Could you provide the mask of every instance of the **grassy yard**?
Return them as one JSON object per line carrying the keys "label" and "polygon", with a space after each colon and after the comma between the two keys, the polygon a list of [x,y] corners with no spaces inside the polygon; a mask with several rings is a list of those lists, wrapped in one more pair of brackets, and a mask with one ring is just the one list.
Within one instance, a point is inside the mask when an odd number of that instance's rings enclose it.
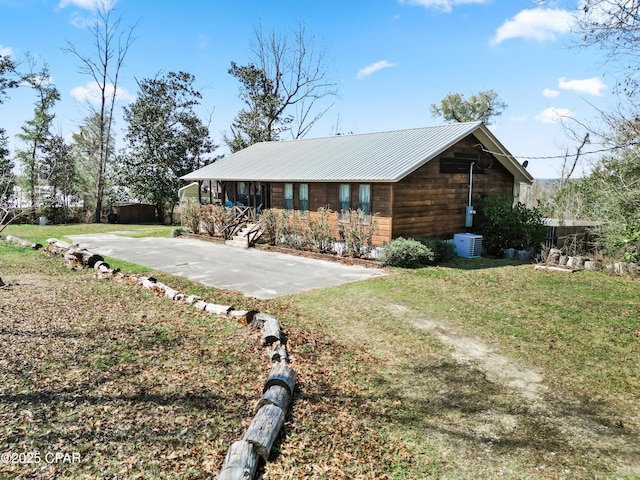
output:
{"label": "grassy yard", "polygon": [[[572,478],[640,478],[640,290],[638,281],[594,272],[567,274],[535,271],[532,266],[487,259],[457,260],[449,265],[415,270],[391,270],[387,277],[262,302],[155,272],[148,272],[185,293],[197,293],[210,301],[269,312],[281,320],[298,377],[298,393],[272,458],[264,468],[265,478],[381,479]],[[0,292],[0,452],[78,453],[78,463],[0,464],[1,478],[211,478],[219,469],[229,444],[243,435],[269,368],[253,333],[230,322],[161,299],[116,282],[94,280],[91,272],[66,272],[61,261],[0,241],[0,278],[16,285]],[[52,227],[11,227],[3,232],[36,241],[101,230],[123,230],[121,225]],[[169,235],[154,228],[148,234]]]}

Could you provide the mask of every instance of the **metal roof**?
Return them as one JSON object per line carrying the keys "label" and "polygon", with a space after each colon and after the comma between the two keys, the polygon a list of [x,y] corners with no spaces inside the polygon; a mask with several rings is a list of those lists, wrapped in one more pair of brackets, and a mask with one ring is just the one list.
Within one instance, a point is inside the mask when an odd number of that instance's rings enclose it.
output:
{"label": "metal roof", "polygon": [[[266,142],[255,144],[182,177],[182,179],[191,181],[212,179],[225,181],[302,182],[397,182],[472,133],[480,134],[484,147],[509,155],[506,150],[481,122],[470,122],[395,131],[276,142]],[[505,165],[518,181],[530,183],[532,178],[511,156],[501,156],[497,159]]]}

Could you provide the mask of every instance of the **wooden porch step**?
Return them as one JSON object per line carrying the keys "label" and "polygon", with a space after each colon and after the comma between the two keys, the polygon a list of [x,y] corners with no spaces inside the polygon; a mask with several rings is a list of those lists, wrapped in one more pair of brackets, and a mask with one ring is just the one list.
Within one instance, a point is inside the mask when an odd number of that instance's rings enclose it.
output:
{"label": "wooden porch step", "polygon": [[234,235],[232,239],[225,241],[225,244],[242,248],[249,248],[249,240],[247,236],[251,230],[255,228],[257,224],[253,223],[250,223],[238,231],[236,235]]}

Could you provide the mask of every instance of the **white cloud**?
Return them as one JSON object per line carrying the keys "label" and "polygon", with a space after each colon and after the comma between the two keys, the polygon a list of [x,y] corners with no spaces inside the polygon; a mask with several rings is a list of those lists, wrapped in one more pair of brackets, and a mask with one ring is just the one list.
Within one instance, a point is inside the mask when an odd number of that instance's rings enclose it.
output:
{"label": "white cloud", "polygon": [[559,96],[560,94],[561,93],[557,90],[546,88],[545,88],[542,93],[543,96],[549,98],[555,98]]}
{"label": "white cloud", "polygon": [[391,63],[386,60],[382,60],[370,65],[360,69],[357,75],[357,79],[362,79],[382,69],[386,68],[390,68],[395,66],[395,64]]}
{"label": "white cloud", "polygon": [[548,9],[536,8],[534,9],[526,9],[520,12],[515,16],[501,25],[497,30],[495,36],[491,39],[491,44],[497,45],[506,40],[514,38],[523,38],[529,40],[535,40],[540,42],[548,40],[556,40],[558,34],[570,33],[573,18],[571,13],[565,10],[557,9]]}
{"label": "white cloud", "polygon": [[75,6],[84,9],[93,11],[97,10],[98,6],[105,2],[105,0],[60,0],[59,8],[65,8],[69,6]]}
{"label": "white cloud", "polygon": [[543,123],[554,123],[559,121],[564,118],[572,117],[574,114],[574,112],[568,109],[564,108],[549,107],[533,118]]}
{"label": "white cloud", "polygon": [[581,80],[567,80],[564,76],[558,80],[558,85],[560,89],[573,91],[577,93],[582,93],[596,96],[600,96],[604,93],[601,92],[606,88],[606,84],[598,77],[594,77]]}
{"label": "white cloud", "polygon": [[70,23],[77,28],[82,29],[95,25],[96,20],[88,17],[86,17],[75,11],[71,16]]}
{"label": "white cloud", "polygon": [[467,4],[483,4],[488,3],[488,0],[399,0],[400,4],[405,4],[417,6],[422,6],[426,8],[433,8],[445,12],[451,12],[453,7],[458,5]]}
{"label": "white cloud", "polygon": [[[96,82],[91,82],[86,85],[73,88],[70,93],[77,101],[87,101],[94,104],[99,104],[101,99],[101,92]],[[122,87],[118,87],[116,94],[116,99],[124,101],[133,101],[136,97]],[[114,94],[113,93],[114,89],[112,84],[108,84],[106,90],[107,98]]]}
{"label": "white cloud", "polygon": [[5,47],[5,46],[0,44],[0,55],[5,56],[9,56],[10,58],[13,54],[13,51],[11,47]]}

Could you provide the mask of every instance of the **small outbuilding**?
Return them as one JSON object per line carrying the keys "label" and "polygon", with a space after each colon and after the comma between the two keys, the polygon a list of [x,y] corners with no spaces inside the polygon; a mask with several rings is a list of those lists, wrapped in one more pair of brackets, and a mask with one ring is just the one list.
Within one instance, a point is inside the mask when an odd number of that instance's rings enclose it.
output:
{"label": "small outbuilding", "polygon": [[113,205],[113,213],[116,217],[111,217],[116,223],[129,224],[153,223],[157,221],[155,205],[131,202],[122,202]]}
{"label": "small outbuilding", "polygon": [[467,231],[468,215],[479,195],[500,194],[519,200],[521,184],[530,185],[534,179],[481,121],[394,131],[255,144],[182,177],[187,181],[207,182],[218,190],[223,203],[254,207],[257,211],[268,208],[296,211],[313,216],[320,207],[327,207],[337,212],[360,208],[367,214],[377,214],[378,231],[373,243],[380,245],[398,237],[434,237],[451,238],[453,234]]}

